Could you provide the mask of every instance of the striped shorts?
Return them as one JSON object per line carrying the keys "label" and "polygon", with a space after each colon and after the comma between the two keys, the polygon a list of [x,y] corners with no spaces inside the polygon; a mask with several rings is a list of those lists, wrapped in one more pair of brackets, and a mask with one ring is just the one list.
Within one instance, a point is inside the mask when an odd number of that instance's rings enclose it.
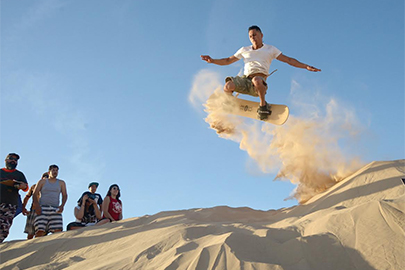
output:
{"label": "striped shorts", "polygon": [[37,215],[35,219],[34,226],[35,224],[35,232],[42,231],[48,232],[61,231],[63,230],[63,223],[62,214],[57,212],[59,208],[58,207],[48,206],[41,206],[42,211],[41,215]]}

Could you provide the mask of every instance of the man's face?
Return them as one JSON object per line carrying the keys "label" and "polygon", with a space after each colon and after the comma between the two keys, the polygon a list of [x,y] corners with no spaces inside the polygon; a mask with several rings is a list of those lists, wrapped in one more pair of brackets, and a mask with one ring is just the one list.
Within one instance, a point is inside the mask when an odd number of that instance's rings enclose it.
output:
{"label": "man's face", "polygon": [[18,162],[18,158],[15,156],[8,156],[10,157],[6,158],[5,162],[7,170],[8,169],[15,169],[17,166]]}
{"label": "man's face", "polygon": [[55,167],[53,168],[49,171],[49,176],[52,178],[56,178],[58,175],[58,168]]}
{"label": "man's face", "polygon": [[263,34],[259,31],[255,30],[257,29],[253,29],[249,31],[249,38],[252,44],[252,45],[257,46],[261,46],[263,37]]}
{"label": "man's face", "polygon": [[96,185],[92,185],[89,187],[89,191],[94,194],[96,192],[97,188],[97,186]]}

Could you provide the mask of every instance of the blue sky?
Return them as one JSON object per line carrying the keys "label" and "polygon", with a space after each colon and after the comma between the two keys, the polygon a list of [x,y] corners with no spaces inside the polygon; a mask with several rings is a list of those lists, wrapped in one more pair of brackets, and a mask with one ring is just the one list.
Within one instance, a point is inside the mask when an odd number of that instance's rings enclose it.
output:
{"label": "blue sky", "polygon": [[[226,76],[238,74],[243,66],[241,61],[222,67],[207,64],[200,59],[200,54],[208,54],[215,58],[227,57],[234,54],[240,47],[250,45],[246,29],[252,24],[260,25],[264,34],[264,42],[275,46],[287,55],[323,70],[319,73],[311,73],[274,60],[270,70],[279,69],[269,80],[272,102],[289,105],[292,116],[305,117],[305,104],[317,104],[320,114],[325,114],[325,105],[332,99],[338,101],[339,107],[355,116],[361,132],[354,141],[341,138],[338,143],[344,154],[360,156],[363,162],[404,158],[404,1],[254,1],[247,3],[239,0],[193,1],[53,1],[1,1],[1,64],[0,68],[1,104],[0,156],[4,157],[10,152],[19,153],[21,157],[18,167],[26,176],[30,184],[36,183],[51,163],[60,166],[59,178],[66,180],[69,198],[64,211],[64,225],[74,220],[73,208],[90,181],[99,181],[99,191],[104,197],[110,184],[117,183],[121,188],[125,219],[163,211],[226,205],[234,207],[244,206],[265,210],[297,205],[297,200],[286,200],[296,187],[288,181],[272,181],[278,172],[262,172],[252,158],[235,141],[219,138],[206,122],[202,106],[193,106],[189,100],[191,90],[201,71],[211,72],[221,80]],[[15,220],[8,240],[24,239],[25,216],[20,215]]]}

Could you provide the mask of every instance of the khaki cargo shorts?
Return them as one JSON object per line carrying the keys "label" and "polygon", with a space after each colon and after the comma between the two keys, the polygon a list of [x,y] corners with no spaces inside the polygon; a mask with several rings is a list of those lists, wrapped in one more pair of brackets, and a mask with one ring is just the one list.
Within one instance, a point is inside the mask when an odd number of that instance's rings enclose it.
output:
{"label": "khaki cargo shorts", "polygon": [[[243,94],[245,94],[257,97],[258,95],[257,91],[254,86],[252,82],[252,79],[248,77],[245,75],[242,76],[230,77],[225,78],[225,82],[232,81],[235,85],[235,90],[233,91]],[[267,88],[267,83],[266,83],[265,79],[259,76],[259,77],[263,79],[264,84]]]}

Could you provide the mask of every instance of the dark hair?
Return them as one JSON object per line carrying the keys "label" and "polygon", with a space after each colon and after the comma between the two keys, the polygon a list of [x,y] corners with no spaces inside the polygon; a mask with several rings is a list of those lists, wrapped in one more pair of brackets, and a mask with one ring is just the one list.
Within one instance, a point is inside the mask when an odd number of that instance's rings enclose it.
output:
{"label": "dark hair", "polygon": [[47,172],[43,173],[42,178],[49,178],[49,174],[50,173]]}
{"label": "dark hair", "polygon": [[[91,195],[95,196],[90,192],[86,191],[86,193],[85,191],[79,199],[78,202],[78,206],[81,206],[83,202],[83,198],[85,194],[86,195],[89,197]],[[91,215],[95,213],[95,211],[93,205],[91,204],[88,209],[88,213],[92,214]],[[87,212],[86,208],[85,210],[85,214]]]}
{"label": "dark hair", "polygon": [[91,192],[87,191],[85,192],[81,195],[81,196],[78,201],[77,200],[79,206],[82,204],[83,198],[86,194],[90,199],[91,194],[94,199],[94,196]]}
{"label": "dark hair", "polygon": [[53,168],[57,168],[59,171],[59,167],[56,165],[54,164],[49,166],[49,170],[50,172]]}
{"label": "dark hair", "polygon": [[252,30],[256,30],[260,32],[261,33],[262,33],[261,29],[256,25],[253,25],[249,27],[248,30],[248,31]]}
{"label": "dark hair", "polygon": [[117,196],[116,197],[117,200],[119,200],[120,196],[121,196],[119,186],[116,184],[114,184],[110,186],[107,193],[107,196],[111,196],[111,190],[113,187],[117,187],[119,191],[118,192]]}

